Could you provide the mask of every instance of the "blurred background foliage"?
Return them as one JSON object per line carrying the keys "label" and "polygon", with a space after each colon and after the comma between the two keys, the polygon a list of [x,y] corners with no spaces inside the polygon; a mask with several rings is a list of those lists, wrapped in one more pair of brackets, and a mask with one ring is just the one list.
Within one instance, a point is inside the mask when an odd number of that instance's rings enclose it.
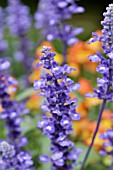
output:
{"label": "blurred background foliage", "polygon": [[[102,14],[105,10],[106,6],[111,3],[113,2],[112,0],[97,0],[99,1],[91,0],[80,0],[82,1],[77,0],[76,3],[84,7],[85,9],[85,13],[81,14],[77,14],[73,16],[72,20],[70,20],[70,23],[79,27],[83,27],[84,29],[84,31],[79,37],[84,40],[88,39],[91,35],[92,32],[96,30],[101,29],[100,21],[103,19]],[[34,14],[35,10],[36,11],[38,3],[38,0],[22,0],[22,2],[30,7],[30,10],[31,14]],[[5,7],[7,6],[7,0],[0,0],[0,6]]]}

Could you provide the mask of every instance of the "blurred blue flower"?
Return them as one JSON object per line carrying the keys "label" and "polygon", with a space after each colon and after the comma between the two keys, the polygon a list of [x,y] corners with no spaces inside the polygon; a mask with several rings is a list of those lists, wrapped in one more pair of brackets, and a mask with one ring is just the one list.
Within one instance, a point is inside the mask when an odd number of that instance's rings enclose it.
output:
{"label": "blurred blue flower", "polygon": [[4,34],[5,22],[4,23],[5,19],[4,9],[3,11],[2,7],[0,7],[0,53],[3,52],[5,52],[6,48],[7,50],[8,44],[6,40],[4,40]]}
{"label": "blurred blue flower", "polygon": [[[6,8],[7,14],[7,25],[10,30],[12,36],[16,36],[19,37],[19,45],[18,45],[15,43],[14,45],[15,47],[18,46],[16,50],[14,54],[14,58],[19,62],[23,62],[24,66],[23,65],[24,72],[28,74],[31,68],[32,58],[29,54],[31,49],[31,42],[29,40],[27,36],[29,30],[30,30],[32,23],[32,19],[30,15],[30,11],[28,7],[22,4],[20,0],[8,0],[8,7]],[[28,79],[27,82],[28,84]]]}
{"label": "blurred blue flower", "polygon": [[12,35],[19,36],[25,35],[29,30],[31,26],[31,18],[29,14],[29,8],[21,3],[20,0],[8,0],[9,6],[7,8],[8,15],[7,20],[8,27],[9,27],[12,34]]}
{"label": "blurred blue flower", "polygon": [[51,41],[55,39],[59,39],[64,42],[68,45],[72,45],[77,42],[77,38],[75,36],[82,32],[84,30],[81,28],[77,28],[66,24],[66,20],[72,18],[72,14],[85,12],[83,7],[76,6],[78,5],[73,1],[75,0],[63,0],[65,1],[60,0],[56,1],[52,0],[40,0],[39,3],[37,11],[35,14],[35,24],[36,28],[40,29],[42,34],[45,36],[48,41]]}

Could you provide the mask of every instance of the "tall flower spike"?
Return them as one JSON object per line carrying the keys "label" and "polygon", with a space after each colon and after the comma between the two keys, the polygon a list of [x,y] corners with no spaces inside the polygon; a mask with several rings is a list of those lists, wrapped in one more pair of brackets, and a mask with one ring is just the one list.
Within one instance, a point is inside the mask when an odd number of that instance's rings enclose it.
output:
{"label": "tall flower spike", "polygon": [[[1,142],[0,145],[0,149],[2,153],[3,153],[1,158],[0,159],[0,168],[2,168],[2,170],[11,170],[11,168],[18,170],[24,170],[29,169],[27,170],[32,170],[32,168],[30,168],[33,163],[31,159],[31,157],[27,152],[23,151],[21,151],[21,147],[25,146],[27,143],[27,139],[23,136],[21,134],[21,130],[20,126],[22,121],[22,115],[27,114],[28,112],[28,110],[24,108],[24,104],[20,103],[15,102],[17,101],[12,100],[10,95],[9,92],[14,91],[15,91],[15,86],[17,85],[17,81],[15,79],[3,72],[5,70],[10,66],[10,64],[7,60],[3,59],[0,59],[0,105],[2,109],[0,112],[0,119],[3,120],[1,119],[5,120],[5,123],[7,128],[8,134],[7,133],[8,142],[12,145],[10,145],[6,142]],[[11,86],[11,91],[9,91],[10,89]]]}
{"label": "tall flower spike", "polygon": [[[15,87],[14,87],[17,83],[15,79],[14,79],[8,75],[0,74],[0,105],[2,106],[2,110],[0,115],[0,119],[4,119],[5,121],[8,132],[8,136],[7,136],[10,143],[11,143],[16,146],[15,147],[19,148],[27,144],[27,139],[23,136],[21,136],[21,130],[20,125],[22,121],[22,120],[21,116],[27,112],[25,110],[23,106],[15,101],[11,99],[10,100],[9,90],[10,86],[12,89],[10,90],[14,91],[15,89]],[[23,112],[25,111],[25,113]]]}
{"label": "tall flower spike", "polygon": [[[29,12],[29,8],[21,3],[20,0],[8,0],[8,4],[7,11],[8,15],[7,20],[8,29],[9,28],[12,35],[15,36],[19,37],[19,46],[17,50],[14,55],[14,56],[16,60],[24,63],[24,66],[23,66],[25,73],[27,70],[27,74],[28,73],[31,67],[32,58],[29,55],[30,50],[29,50],[31,47],[31,43],[28,38],[27,35],[28,32],[31,27],[31,18]],[[15,47],[17,45],[16,43]]]}
{"label": "tall flower spike", "polygon": [[17,81],[12,77],[11,76],[4,73],[2,72],[5,70],[10,66],[10,64],[7,60],[3,59],[0,59],[0,104],[2,108],[0,115],[0,119],[4,119],[5,121],[8,133],[7,138],[8,136],[8,141],[12,144],[17,148],[19,148],[27,144],[27,139],[23,136],[21,136],[21,130],[20,125],[22,121],[22,115],[27,114],[28,112],[28,110],[24,108],[24,104],[20,103],[17,102],[12,99],[9,93],[9,92],[14,91],[16,90],[15,86],[17,85]]}
{"label": "tall flower spike", "polygon": [[90,61],[93,62],[98,62],[100,63],[96,70],[101,74],[102,74],[102,78],[97,78],[97,81],[98,89],[96,89],[94,90],[95,94],[95,96],[99,98],[100,99],[105,99],[111,102],[113,101],[113,78],[112,74],[113,70],[113,4],[110,4],[109,7],[106,8],[107,10],[108,11],[103,14],[105,18],[104,17],[104,21],[101,22],[103,27],[102,31],[103,35],[101,36],[99,36],[95,33],[93,33],[94,36],[96,36],[89,41],[91,42],[98,41],[102,42],[102,47],[104,52],[106,56],[106,58],[101,55],[102,54],[97,53],[97,55],[93,55],[89,56]]}
{"label": "tall flower spike", "polygon": [[74,0],[67,0],[61,1],[63,0],[57,0],[57,2],[53,0],[40,0],[39,3],[39,5],[37,11],[35,15],[36,24],[36,28],[40,29],[42,33],[46,38],[49,41],[51,41],[55,39],[59,39],[69,46],[77,42],[77,38],[75,36],[82,32],[84,30],[81,28],[77,28],[66,24],[66,20],[71,18],[72,16],[72,14],[85,12],[84,11],[84,8],[80,7],[78,7]]}
{"label": "tall flower spike", "polygon": [[99,53],[98,53],[95,55],[91,55],[89,56],[89,60],[92,62],[99,62],[99,64],[96,69],[102,76],[102,78],[97,78],[97,82],[98,88],[96,89],[94,89],[94,94],[91,94],[89,93],[85,96],[90,97],[96,97],[103,100],[102,104],[98,118],[97,124],[92,140],[85,157],[82,165],[81,170],[85,169],[84,168],[85,163],[87,159],[93,144],[99,127],[103,111],[105,108],[107,100],[108,102],[112,102],[113,100],[113,75],[112,77],[113,71],[113,4],[111,4],[105,9],[108,11],[103,14],[104,18],[104,21],[101,22],[102,26],[103,26],[102,33],[104,35],[100,36],[95,33],[93,33],[94,38],[90,38],[92,39],[88,42],[91,43],[96,41],[100,41],[102,43],[102,47],[106,57],[104,57]]}
{"label": "tall flower spike", "polygon": [[68,135],[72,133],[72,120],[78,120],[80,119],[80,115],[76,112],[77,103],[77,99],[76,98],[72,99],[70,99],[70,92],[74,90],[78,90],[80,86],[78,83],[74,84],[74,81],[67,77],[67,74],[74,70],[74,69],[65,64],[63,67],[59,66],[57,62],[54,59],[55,53],[50,51],[51,48],[49,47],[44,46],[41,52],[44,54],[40,57],[40,63],[37,64],[37,67],[43,64],[43,68],[48,70],[45,74],[46,75],[41,76],[41,80],[37,80],[34,82],[34,86],[35,90],[40,90],[39,95],[45,96],[46,100],[41,106],[41,109],[45,112],[50,112],[51,116],[47,117],[44,113],[43,118],[44,119],[38,122],[38,127],[43,129],[43,134],[48,136],[50,138],[51,142],[51,146],[50,151],[53,153],[50,157],[46,155],[42,156],[40,156],[39,160],[43,162],[47,162],[51,161],[52,162],[52,166],[51,170],[60,170],[58,169],[64,170],[64,169],[68,170],[72,170],[81,151],[80,149],[75,149],[74,147],[74,143],[68,139]]}
{"label": "tall flower spike", "polygon": [[4,12],[1,6],[0,8],[0,56],[1,58],[1,53],[5,52],[5,50],[6,50],[8,45],[6,41],[4,39],[4,19],[5,21],[4,16]]}
{"label": "tall flower spike", "polygon": [[12,35],[19,36],[25,35],[29,30],[31,26],[31,19],[29,15],[29,8],[26,6],[22,4],[21,4],[20,0],[8,0],[9,6],[8,5],[7,10],[8,14],[9,14],[7,19],[8,25],[12,34]]}

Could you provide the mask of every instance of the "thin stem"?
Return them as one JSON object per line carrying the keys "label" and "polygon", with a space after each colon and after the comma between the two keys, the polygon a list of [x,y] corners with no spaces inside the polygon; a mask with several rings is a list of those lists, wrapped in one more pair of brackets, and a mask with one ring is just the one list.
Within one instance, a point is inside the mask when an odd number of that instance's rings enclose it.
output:
{"label": "thin stem", "polygon": [[97,122],[97,125],[93,135],[91,143],[86,154],[82,164],[81,170],[85,169],[84,168],[84,166],[89,155],[93,145],[96,135],[98,131],[101,120],[103,111],[104,111],[106,103],[106,99],[104,99],[102,104],[101,107],[100,111]]}
{"label": "thin stem", "polygon": [[23,55],[23,59],[24,69],[25,73],[28,73],[30,69],[30,66],[31,62],[29,62],[30,58],[29,53],[29,49],[28,51],[29,47],[29,43],[28,39],[26,35],[21,35],[20,38],[20,50],[22,51]]}

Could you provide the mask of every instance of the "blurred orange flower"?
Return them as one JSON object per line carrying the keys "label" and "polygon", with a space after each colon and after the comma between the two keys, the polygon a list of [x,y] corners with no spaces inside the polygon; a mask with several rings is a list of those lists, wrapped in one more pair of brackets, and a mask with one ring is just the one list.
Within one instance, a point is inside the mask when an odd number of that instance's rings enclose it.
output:
{"label": "blurred orange flower", "polygon": [[0,106],[0,114],[3,110],[3,109],[1,105]]}
{"label": "blurred orange flower", "polygon": [[88,62],[88,57],[91,53],[92,55],[92,50],[87,46],[85,42],[79,41],[77,42],[79,43],[77,43],[72,46],[68,48],[67,53],[67,63],[75,63],[82,64]]}
{"label": "blurred orange flower", "polygon": [[26,105],[26,107],[31,110],[34,110],[39,108],[41,103],[41,97],[39,96],[35,93],[34,94],[30,96],[31,97],[27,100]]}
{"label": "blurred orange flower", "polygon": [[37,68],[35,68],[36,64],[40,61],[38,59],[34,61],[33,64],[34,71],[29,75],[29,80],[31,84],[32,82],[33,84],[34,80],[39,80],[40,78],[40,76],[42,68],[41,66]]}
{"label": "blurred orange flower", "polygon": [[[98,41],[94,42],[90,44],[88,44],[89,39],[86,43],[88,47],[89,48],[95,53],[100,51],[101,53],[102,49],[102,43]],[[102,34],[101,30],[96,30],[98,31],[94,31],[100,36],[102,36]]]}
{"label": "blurred orange flower", "polygon": [[[95,130],[97,123],[97,121],[91,121],[87,118],[89,117],[85,117],[83,118],[79,121],[73,121],[74,133],[74,135],[79,136],[80,134],[80,138],[84,141],[85,144],[89,146],[92,139],[92,136]],[[99,135],[104,132],[108,129],[112,127],[113,125],[113,120],[111,118],[112,113],[109,109],[105,109],[103,113],[103,114],[100,126],[95,140],[94,145],[95,149],[98,150],[101,148],[102,148],[103,140],[99,138]]]}
{"label": "blurred orange flower", "polygon": [[80,78],[78,82],[81,84],[81,85],[79,90],[80,94],[85,95],[87,93],[92,91],[93,89],[90,81],[85,78],[81,77],[83,78]]}
{"label": "blurred orange flower", "polygon": [[87,109],[84,103],[85,102],[80,102],[79,101],[78,106],[76,109],[76,110],[79,114],[80,112],[81,118],[87,117]]}
{"label": "blurred orange flower", "polygon": [[84,101],[84,103],[86,107],[86,108],[90,108],[94,106],[96,106],[102,103],[102,100],[101,100],[97,98],[88,98],[86,97]]}

